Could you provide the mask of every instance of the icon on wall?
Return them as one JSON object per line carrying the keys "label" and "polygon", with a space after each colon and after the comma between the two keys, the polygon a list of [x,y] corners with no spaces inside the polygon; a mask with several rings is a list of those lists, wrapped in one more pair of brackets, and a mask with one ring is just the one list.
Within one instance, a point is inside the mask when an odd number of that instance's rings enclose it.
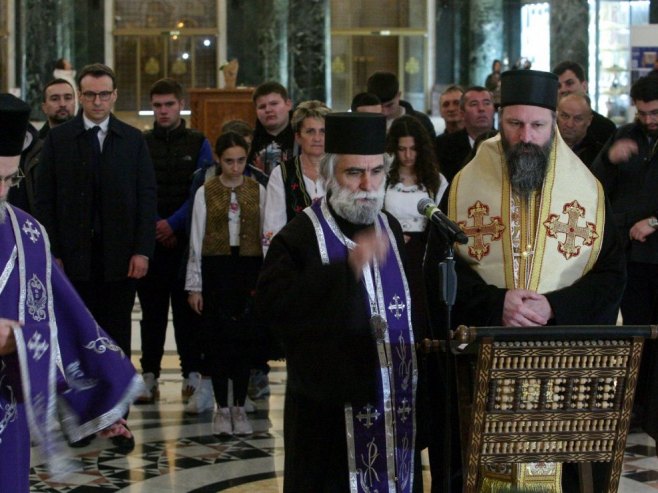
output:
{"label": "icon on wall", "polygon": [[333,73],[344,73],[345,71],[345,64],[343,60],[340,56],[336,56],[332,61],[331,67]]}
{"label": "icon on wall", "polygon": [[405,72],[410,75],[419,73],[420,69],[420,65],[418,60],[416,57],[412,56],[406,61],[405,66]]}
{"label": "icon on wall", "polygon": [[181,58],[177,58],[174,62],[171,67],[171,70],[172,74],[177,75],[181,75],[186,73],[187,71],[187,67],[183,59]]}
{"label": "icon on wall", "polygon": [[160,71],[160,66],[159,62],[155,57],[151,56],[147,61],[144,67],[144,72],[149,75],[157,75]]}

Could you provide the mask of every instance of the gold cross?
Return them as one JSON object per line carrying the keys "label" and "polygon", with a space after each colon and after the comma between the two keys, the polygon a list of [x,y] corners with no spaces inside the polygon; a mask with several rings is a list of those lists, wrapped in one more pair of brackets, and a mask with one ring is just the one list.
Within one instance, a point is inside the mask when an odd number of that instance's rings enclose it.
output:
{"label": "gold cross", "polygon": [[489,207],[483,204],[478,200],[474,205],[468,209],[468,217],[473,219],[473,226],[467,226],[465,221],[458,222],[463,232],[468,236],[474,238],[473,246],[469,246],[468,250],[470,256],[474,257],[478,260],[481,260],[483,256],[488,255],[490,248],[490,243],[484,243],[484,235],[491,236],[491,241],[499,240],[503,231],[505,230],[501,217],[497,216],[491,217],[491,222],[485,225],[483,218],[489,215]]}
{"label": "gold cross", "polygon": [[547,230],[548,237],[557,238],[557,234],[560,233],[567,235],[564,242],[558,241],[558,251],[563,254],[567,260],[571,258],[579,255],[581,247],[576,245],[576,237],[583,238],[583,246],[591,246],[599,236],[596,230],[596,224],[585,221],[585,226],[578,226],[579,219],[585,217],[585,209],[581,207],[576,199],[573,202],[565,204],[563,208],[563,214],[568,214],[568,219],[566,223],[559,222],[560,215],[556,214],[549,214],[547,220],[543,223]]}

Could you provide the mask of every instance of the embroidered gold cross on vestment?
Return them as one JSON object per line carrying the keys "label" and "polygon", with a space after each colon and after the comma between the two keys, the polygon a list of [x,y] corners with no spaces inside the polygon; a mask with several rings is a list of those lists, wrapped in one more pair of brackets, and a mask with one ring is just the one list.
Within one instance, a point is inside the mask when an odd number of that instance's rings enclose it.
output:
{"label": "embroidered gold cross on vestment", "polygon": [[565,204],[563,208],[563,214],[568,214],[568,219],[566,223],[559,222],[560,214],[549,214],[548,219],[542,224],[546,227],[548,237],[557,238],[557,234],[561,233],[566,235],[565,242],[558,241],[558,250],[567,260],[571,258],[579,255],[581,247],[576,245],[576,238],[582,238],[583,242],[582,246],[591,246],[599,236],[596,230],[596,224],[586,221],[584,226],[578,226],[579,219],[585,217],[585,209],[581,207],[576,199],[573,202]]}
{"label": "embroidered gold cross on vestment", "polygon": [[468,209],[468,217],[473,219],[473,226],[467,226],[465,221],[457,222],[466,235],[475,239],[473,245],[468,247],[468,251],[470,256],[480,260],[490,252],[490,243],[484,243],[484,236],[491,236],[491,241],[495,241],[500,239],[502,233],[505,229],[500,216],[493,216],[490,223],[484,225],[484,217],[489,215],[489,207],[477,200],[476,203]]}

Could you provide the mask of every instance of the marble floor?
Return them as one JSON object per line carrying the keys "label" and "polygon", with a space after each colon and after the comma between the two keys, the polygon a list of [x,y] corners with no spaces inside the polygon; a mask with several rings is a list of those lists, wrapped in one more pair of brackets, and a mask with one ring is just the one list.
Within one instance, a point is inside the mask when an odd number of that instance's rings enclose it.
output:
{"label": "marble floor", "polygon": [[[69,449],[79,463],[78,471],[64,478],[51,479],[35,452],[31,474],[31,492],[86,493],[119,492],[142,493],[182,493],[241,492],[276,493],[281,491],[283,468],[283,442],[282,438],[283,402],[286,379],[285,363],[271,362],[270,385],[271,393],[269,398],[256,401],[257,410],[249,415],[255,431],[252,436],[240,438],[221,438],[211,435],[211,412],[195,416],[184,414],[181,393],[181,380],[172,340],[168,337],[163,374],[160,380],[161,398],[156,404],[134,406],[131,411],[129,422],[136,439],[136,449],[127,456],[118,454],[109,440],[97,438],[88,446],[78,449]],[[658,460],[654,441],[642,432],[632,432],[628,438],[623,477],[618,491],[625,493],[657,492],[658,488]],[[425,491],[429,492],[429,473],[424,465]],[[133,348],[140,348],[137,329],[133,341]],[[133,353],[134,364],[139,368],[139,353]]]}

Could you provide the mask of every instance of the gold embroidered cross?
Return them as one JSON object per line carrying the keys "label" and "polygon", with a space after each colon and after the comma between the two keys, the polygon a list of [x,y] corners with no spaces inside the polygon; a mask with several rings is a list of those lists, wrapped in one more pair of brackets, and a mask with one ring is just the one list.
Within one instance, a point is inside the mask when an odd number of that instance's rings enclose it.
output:
{"label": "gold embroidered cross", "polygon": [[596,225],[586,221],[584,226],[578,226],[579,219],[585,217],[585,209],[575,199],[573,202],[565,204],[563,208],[563,214],[568,214],[568,219],[566,223],[559,222],[560,214],[549,214],[548,219],[542,224],[546,227],[548,237],[557,238],[557,234],[561,233],[567,235],[564,242],[558,241],[558,251],[563,254],[567,260],[571,258],[579,255],[581,247],[576,245],[576,238],[582,238],[583,242],[582,246],[591,246],[599,236],[596,230]]}
{"label": "gold embroidered cross", "polygon": [[497,216],[491,217],[491,222],[484,225],[484,216],[489,216],[489,207],[477,200],[476,203],[468,209],[468,217],[473,219],[473,226],[467,226],[465,221],[460,221],[458,224],[466,235],[474,238],[473,246],[468,247],[469,255],[479,260],[484,256],[488,255],[490,248],[490,243],[484,243],[484,235],[491,236],[491,241],[495,241],[500,239],[502,233],[505,229],[501,217]]}

